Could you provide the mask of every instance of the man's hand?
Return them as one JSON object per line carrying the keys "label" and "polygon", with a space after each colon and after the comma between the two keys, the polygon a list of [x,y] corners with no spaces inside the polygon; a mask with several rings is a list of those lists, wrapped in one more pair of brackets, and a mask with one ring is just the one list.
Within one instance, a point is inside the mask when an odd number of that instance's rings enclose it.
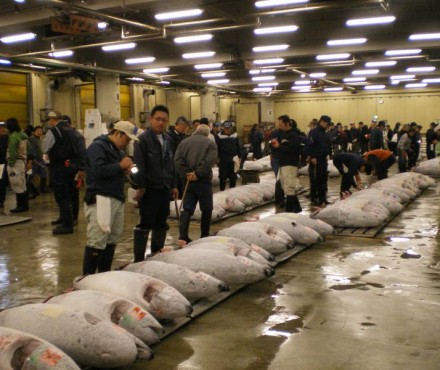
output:
{"label": "man's hand", "polygon": [[187,173],[186,176],[187,181],[193,182],[198,180],[198,178],[195,173],[194,170],[193,172]]}
{"label": "man's hand", "polygon": [[134,199],[134,200],[139,202],[143,196],[145,192],[145,189],[141,188],[137,189],[136,195],[135,195],[133,199]]}
{"label": "man's hand", "polygon": [[172,188],[171,191],[171,196],[173,200],[177,200],[178,198],[179,192],[177,188]]}
{"label": "man's hand", "polygon": [[317,163],[317,159],[315,158],[311,158],[310,161],[311,164],[316,165]]}
{"label": "man's hand", "polygon": [[119,163],[119,164],[121,168],[124,172],[129,172],[133,164],[132,160],[127,156],[126,155]]}

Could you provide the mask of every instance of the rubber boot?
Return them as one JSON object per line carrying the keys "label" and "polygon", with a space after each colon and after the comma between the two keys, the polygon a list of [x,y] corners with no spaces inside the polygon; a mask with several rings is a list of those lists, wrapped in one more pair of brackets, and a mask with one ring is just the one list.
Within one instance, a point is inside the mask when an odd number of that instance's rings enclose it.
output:
{"label": "rubber boot", "polygon": [[297,196],[287,196],[286,199],[286,204],[285,211],[287,212],[294,213],[298,213],[302,212],[302,208],[301,207]]}
{"label": "rubber boot", "polygon": [[26,192],[22,193],[16,193],[16,208],[10,210],[11,213],[18,213],[28,211],[27,194]]}
{"label": "rubber boot", "polygon": [[164,246],[164,245],[167,233],[167,228],[164,228],[160,229],[153,229],[152,231],[151,246],[151,254],[159,253]]}
{"label": "rubber boot", "polygon": [[180,213],[179,238],[179,240],[181,240],[187,243],[188,243],[192,240],[190,240],[188,235],[189,231],[189,226],[191,218],[191,216],[188,211],[184,210]]}
{"label": "rubber boot", "polygon": [[98,265],[98,273],[103,272],[110,271],[111,269],[113,259],[116,245],[114,244],[107,244],[105,249],[101,251],[99,258]]}
{"label": "rubber boot", "polygon": [[210,227],[212,216],[212,211],[204,211],[202,212],[201,221],[201,226],[200,224],[201,230],[201,238],[207,237],[210,236],[209,231],[210,231]]}
{"label": "rubber boot", "polygon": [[146,229],[142,229],[138,227],[133,228],[134,234],[134,242],[133,247],[134,259],[134,263],[144,261],[145,257],[146,247],[150,230]]}
{"label": "rubber boot", "polygon": [[49,193],[48,189],[47,188],[47,179],[45,176],[44,178],[40,178],[40,192],[43,193]]}
{"label": "rubber boot", "polygon": [[25,211],[28,211],[29,209],[29,195],[27,191],[23,193],[22,194],[22,205]]}
{"label": "rubber boot", "polygon": [[72,209],[70,205],[69,206],[65,206],[61,208],[60,207],[60,212],[62,220],[62,224],[57,226],[52,232],[55,235],[66,234],[70,234],[74,232],[73,223],[73,218]]}
{"label": "rubber boot", "polygon": [[59,225],[63,223],[62,219],[61,210],[60,211],[59,217],[56,220],[52,221],[51,222],[52,225]]}
{"label": "rubber boot", "polygon": [[29,198],[30,199],[34,199],[38,196],[40,195],[40,194],[37,188],[31,179],[26,183],[26,185],[28,190]]}
{"label": "rubber boot", "polygon": [[286,207],[285,206],[285,197],[284,192],[281,186],[281,182],[278,180],[275,185],[275,204],[281,205],[279,206],[282,208]]}
{"label": "rubber boot", "polygon": [[89,246],[86,246],[84,251],[83,264],[83,275],[95,274],[98,266],[98,264],[102,250],[97,249]]}

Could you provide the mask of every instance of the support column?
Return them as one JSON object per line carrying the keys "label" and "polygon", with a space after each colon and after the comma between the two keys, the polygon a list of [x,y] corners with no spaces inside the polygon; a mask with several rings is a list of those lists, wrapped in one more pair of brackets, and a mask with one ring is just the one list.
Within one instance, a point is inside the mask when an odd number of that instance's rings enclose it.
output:
{"label": "support column", "polygon": [[96,100],[96,108],[101,112],[102,122],[108,123],[119,121],[121,117],[120,108],[120,85],[119,76],[115,75],[102,74],[98,73],[95,78]]}
{"label": "support column", "polygon": [[201,93],[201,117],[199,118],[206,117],[211,122],[217,121],[219,114],[219,99],[217,93],[217,89],[214,87],[208,87],[206,93]]}

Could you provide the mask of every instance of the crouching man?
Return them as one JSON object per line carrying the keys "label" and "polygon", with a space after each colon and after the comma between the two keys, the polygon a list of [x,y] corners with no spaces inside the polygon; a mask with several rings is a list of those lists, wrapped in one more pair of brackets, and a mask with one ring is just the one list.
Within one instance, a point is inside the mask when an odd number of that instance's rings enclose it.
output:
{"label": "crouching man", "polygon": [[213,140],[209,140],[210,129],[208,125],[200,124],[192,136],[182,141],[178,147],[175,156],[175,166],[176,170],[182,178],[186,178],[187,183],[186,190],[183,201],[183,210],[180,215],[179,238],[179,244],[182,246],[191,241],[188,234],[190,219],[193,214],[198,202],[199,202],[202,213],[201,222],[201,238],[209,236],[210,225],[213,207],[212,176],[212,167],[216,161],[217,157],[217,147]]}
{"label": "crouching man", "polygon": [[[108,135],[103,135],[95,139],[87,150],[86,171],[85,215],[87,220],[87,245],[85,249],[83,261],[83,274],[93,274],[97,271],[104,272],[111,269],[116,244],[123,230],[124,224],[124,205],[125,197],[124,192],[125,176],[133,166],[132,160],[127,156],[125,152],[130,140],[138,140],[135,134],[135,126],[127,121],[118,121]],[[101,219],[103,212],[107,218],[108,224],[103,225]],[[98,210],[98,204],[103,208]]]}

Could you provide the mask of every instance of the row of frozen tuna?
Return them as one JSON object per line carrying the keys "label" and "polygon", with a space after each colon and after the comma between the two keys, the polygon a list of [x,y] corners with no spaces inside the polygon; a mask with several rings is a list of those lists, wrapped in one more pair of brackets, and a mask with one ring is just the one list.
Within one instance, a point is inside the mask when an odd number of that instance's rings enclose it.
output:
{"label": "row of frozen tuna", "polygon": [[317,212],[312,217],[323,221],[335,227],[375,227],[383,224],[389,220],[392,216],[402,211],[405,204],[414,199],[425,189],[429,187],[435,186],[435,180],[427,176],[422,174],[411,172],[406,172],[395,175],[391,177],[372,184],[370,188],[353,193],[350,197],[336,202]]}
{"label": "row of frozen tuna", "polygon": [[416,168],[415,167],[415,172],[435,177],[440,177],[440,158],[434,158],[432,159],[420,162]]}
{"label": "row of frozen tuna", "polygon": [[[275,191],[275,179],[264,181],[259,183],[255,183],[228,189],[224,191],[215,193],[213,196],[214,209],[212,215],[212,221],[216,221],[225,217],[228,213],[243,212],[248,209],[261,205],[274,199]],[[201,211],[198,204],[197,207],[192,218],[193,220],[201,220]],[[176,207],[174,202],[170,202],[170,216],[176,219]],[[180,201],[177,201],[177,206],[180,207]]]}
{"label": "row of frozen tuna", "polygon": [[272,170],[270,159],[270,156],[265,156],[255,161],[251,160],[245,161],[243,165],[243,169],[246,170],[250,170],[260,172],[268,171]]}
{"label": "row of frozen tuna", "polygon": [[159,321],[191,316],[193,303],[202,298],[209,297],[227,290],[232,286],[251,284],[273,274],[273,256],[285,251],[296,243],[311,244],[321,241],[323,236],[333,232],[332,227],[318,220],[312,220],[307,215],[278,214],[257,222],[242,223],[221,231],[219,236],[201,239],[188,244],[184,249],[159,254],[143,262],[128,265],[119,270],[76,278],[71,292],[50,298],[44,303],[28,304],[0,312],[0,368],[7,370],[13,369],[58,370],[78,370],[77,365],[107,368],[127,366],[138,360],[152,359],[153,353],[149,346],[159,341],[165,331]]}

